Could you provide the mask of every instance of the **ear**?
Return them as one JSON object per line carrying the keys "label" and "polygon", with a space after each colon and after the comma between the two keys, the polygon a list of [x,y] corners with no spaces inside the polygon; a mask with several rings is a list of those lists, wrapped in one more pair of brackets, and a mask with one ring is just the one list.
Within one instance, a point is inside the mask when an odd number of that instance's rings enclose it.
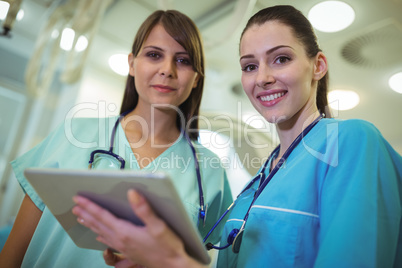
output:
{"label": "ear", "polygon": [[133,53],[130,53],[128,56],[129,73],[129,74],[134,77],[134,61],[135,57],[134,57]]}
{"label": "ear", "polygon": [[192,86],[193,89],[197,87],[199,79],[200,79],[201,75],[198,73],[196,73],[196,77],[193,84],[193,88]]}
{"label": "ear", "polygon": [[316,55],[315,59],[314,68],[314,72],[313,77],[315,81],[317,81],[321,79],[327,73],[328,69],[327,60],[325,56],[322,52],[320,52]]}

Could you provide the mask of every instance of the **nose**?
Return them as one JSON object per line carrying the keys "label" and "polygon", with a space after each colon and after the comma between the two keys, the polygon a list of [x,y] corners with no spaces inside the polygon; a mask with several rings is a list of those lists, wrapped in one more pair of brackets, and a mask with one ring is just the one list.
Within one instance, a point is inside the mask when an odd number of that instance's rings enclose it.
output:
{"label": "nose", "polygon": [[170,77],[175,77],[176,75],[176,68],[175,61],[171,59],[164,59],[161,63],[161,64],[160,68],[159,73],[161,76]]}
{"label": "nose", "polygon": [[272,85],[276,81],[272,71],[266,64],[260,64],[259,68],[258,69],[256,80],[256,85],[259,87],[264,89],[267,86]]}

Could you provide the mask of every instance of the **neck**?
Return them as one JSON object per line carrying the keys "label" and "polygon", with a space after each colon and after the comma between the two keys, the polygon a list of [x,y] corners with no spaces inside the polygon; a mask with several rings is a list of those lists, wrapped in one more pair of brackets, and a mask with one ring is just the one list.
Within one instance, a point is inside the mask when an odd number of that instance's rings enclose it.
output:
{"label": "neck", "polygon": [[276,128],[280,142],[280,150],[278,155],[275,160],[278,161],[283,155],[290,146],[291,144],[304,129],[308,126],[320,115],[318,110],[316,108],[314,111],[306,112],[297,114],[291,118],[281,123],[276,124]]}
{"label": "neck", "polygon": [[152,137],[154,140],[169,141],[175,141],[180,134],[180,130],[176,126],[176,118],[177,114],[175,110],[171,109],[167,109],[163,110],[151,107],[146,109],[138,103],[137,107],[135,109],[125,116],[123,122],[122,120],[122,125],[125,130],[136,133],[143,138],[147,136],[148,138]]}

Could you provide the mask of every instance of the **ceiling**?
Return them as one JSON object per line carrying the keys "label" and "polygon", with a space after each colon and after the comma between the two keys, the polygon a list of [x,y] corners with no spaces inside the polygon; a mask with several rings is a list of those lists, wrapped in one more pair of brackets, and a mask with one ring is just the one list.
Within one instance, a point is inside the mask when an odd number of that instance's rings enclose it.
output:
{"label": "ceiling", "polygon": [[[90,47],[87,68],[95,68],[99,71],[109,73],[108,58],[115,53],[129,53],[135,33],[142,21],[153,11],[160,8],[173,8],[183,12],[193,19],[199,27],[204,38],[207,67],[206,86],[201,110],[206,113],[227,114],[237,117],[247,114],[256,114],[241,89],[240,80],[240,70],[238,62],[238,47],[240,31],[244,25],[243,15],[247,18],[258,10],[269,5],[284,4],[292,4],[306,15],[312,6],[321,1],[315,0],[292,1],[278,0],[250,0],[251,9],[247,10],[247,1],[209,0],[170,0],[166,1],[144,0],[115,0],[108,8],[100,23],[99,29]],[[356,19],[350,27],[337,33],[327,33],[317,32],[320,44],[329,61],[330,89],[352,89],[360,95],[360,103],[354,110],[334,112],[335,116],[342,119],[355,118],[364,119],[376,124],[386,139],[402,154],[402,120],[398,118],[402,113],[402,95],[391,90],[388,85],[388,77],[402,69],[402,0],[344,0],[356,11]],[[68,1],[36,0],[23,0],[22,7],[25,11],[25,19],[15,23],[11,33],[11,38],[0,37],[0,49],[6,49],[29,57],[32,53],[37,37],[52,11],[59,5]],[[116,79],[125,80],[116,75]]]}

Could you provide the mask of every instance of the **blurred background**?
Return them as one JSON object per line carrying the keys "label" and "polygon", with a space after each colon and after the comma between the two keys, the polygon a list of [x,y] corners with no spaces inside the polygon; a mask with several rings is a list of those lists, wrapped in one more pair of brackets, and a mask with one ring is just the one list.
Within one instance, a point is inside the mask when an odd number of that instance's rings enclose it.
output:
{"label": "blurred background", "polygon": [[[201,110],[202,143],[228,161],[227,168],[233,193],[237,193],[248,179],[257,171],[262,159],[266,158],[278,143],[274,127],[263,120],[250,104],[242,89],[240,82],[241,73],[238,58],[239,37],[247,19],[261,8],[279,4],[291,4],[303,12],[315,26],[320,45],[328,59],[330,76],[330,101],[334,117],[343,119],[356,118],[367,120],[376,125],[383,135],[398,152],[402,153],[402,121],[399,117],[402,113],[402,0],[359,0],[331,1],[306,0],[300,1],[270,0],[93,0],[15,0],[11,1],[0,1],[0,100],[0,227],[11,223],[19,207],[23,194],[11,170],[9,162],[36,145],[56,126],[68,117],[89,116],[93,117],[118,115],[124,90],[127,71],[127,59],[136,31],[144,19],[156,9],[176,9],[186,14],[195,21],[201,32],[204,40],[206,60],[206,80]],[[329,13],[318,8],[329,6]]]}

